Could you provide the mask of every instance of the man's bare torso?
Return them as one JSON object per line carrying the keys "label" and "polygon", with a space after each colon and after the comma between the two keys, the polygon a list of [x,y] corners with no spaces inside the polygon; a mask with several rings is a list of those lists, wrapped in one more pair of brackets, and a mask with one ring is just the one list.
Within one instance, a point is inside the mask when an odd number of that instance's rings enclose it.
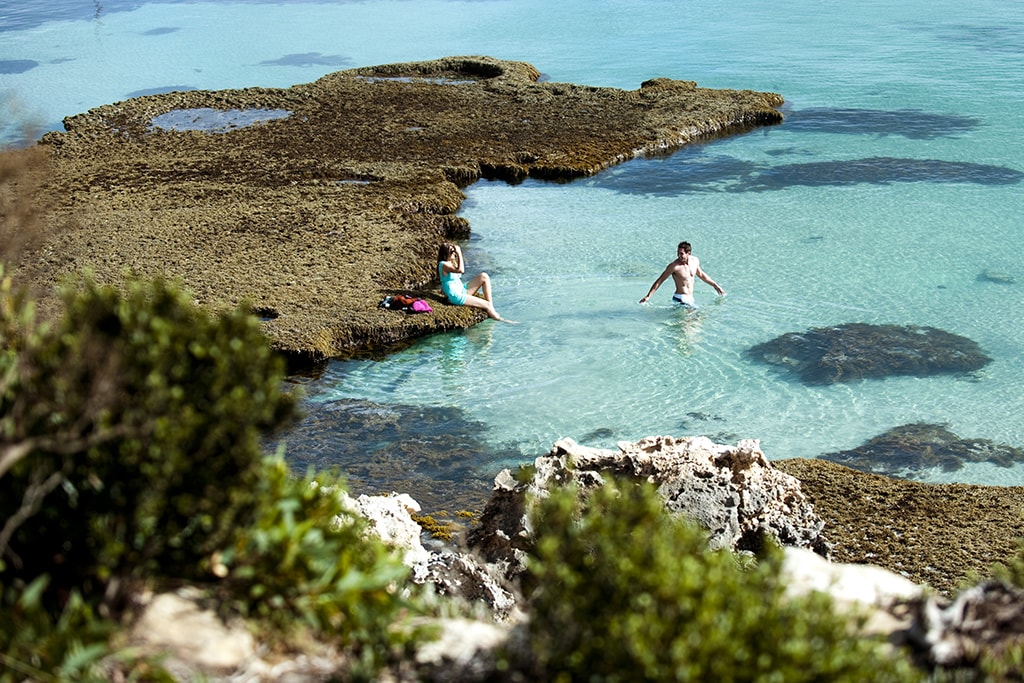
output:
{"label": "man's bare torso", "polygon": [[674,263],[671,269],[671,274],[675,284],[675,290],[677,294],[692,295],[694,288],[694,279],[699,267],[699,260],[691,255],[686,262],[678,258]]}

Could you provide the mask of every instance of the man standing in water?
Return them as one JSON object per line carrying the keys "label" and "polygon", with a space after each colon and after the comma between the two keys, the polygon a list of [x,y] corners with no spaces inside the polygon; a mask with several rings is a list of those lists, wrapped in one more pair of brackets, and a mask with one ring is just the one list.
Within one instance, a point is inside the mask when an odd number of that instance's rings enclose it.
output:
{"label": "man standing in water", "polygon": [[691,254],[691,246],[688,242],[684,241],[677,246],[677,259],[668,264],[664,271],[655,281],[647,294],[638,302],[644,305],[670,275],[675,283],[675,292],[672,298],[674,302],[681,304],[689,308],[697,308],[693,296],[694,278],[699,278],[714,288],[719,296],[725,296],[724,290],[700,268],[699,259]]}

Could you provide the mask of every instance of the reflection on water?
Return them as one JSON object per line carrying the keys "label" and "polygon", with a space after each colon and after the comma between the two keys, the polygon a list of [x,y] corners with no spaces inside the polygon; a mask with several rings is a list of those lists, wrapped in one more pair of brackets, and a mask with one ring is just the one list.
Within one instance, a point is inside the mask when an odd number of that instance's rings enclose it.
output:
{"label": "reflection on water", "polygon": [[222,133],[268,121],[290,117],[291,112],[287,110],[255,108],[245,110],[239,109],[221,110],[209,108],[193,108],[189,109],[177,109],[152,117],[149,128],[176,131],[201,131],[215,133]]}

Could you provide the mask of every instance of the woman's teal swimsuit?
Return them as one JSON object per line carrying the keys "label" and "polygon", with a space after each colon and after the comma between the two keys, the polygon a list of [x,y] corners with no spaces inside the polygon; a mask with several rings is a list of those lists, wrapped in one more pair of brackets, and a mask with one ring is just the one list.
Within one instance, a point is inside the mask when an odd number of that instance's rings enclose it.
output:
{"label": "woman's teal swimsuit", "polygon": [[439,276],[442,290],[451,303],[458,305],[464,305],[467,297],[466,285],[461,281],[461,274],[452,272],[453,273],[444,273],[443,263],[439,261],[438,266]]}

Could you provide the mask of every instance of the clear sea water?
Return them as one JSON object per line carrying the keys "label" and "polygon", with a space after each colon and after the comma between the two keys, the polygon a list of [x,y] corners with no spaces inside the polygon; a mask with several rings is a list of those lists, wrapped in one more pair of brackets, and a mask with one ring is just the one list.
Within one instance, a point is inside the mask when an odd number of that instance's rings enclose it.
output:
{"label": "clear sea water", "polygon": [[[814,456],[853,448],[896,426],[921,422],[945,425],[959,435],[1024,448],[1024,248],[1020,239],[1024,205],[1024,3],[1007,0],[929,0],[840,2],[800,0],[740,4],[718,0],[367,0],[359,2],[53,2],[45,8],[0,0],[0,92],[5,93],[4,136],[14,140],[13,113],[56,130],[62,117],[137,95],[185,88],[214,89],[306,83],[337,69],[458,54],[483,54],[533,63],[550,80],[633,89],[652,76],[696,80],[701,86],[775,91],[786,97],[785,124],[688,148],[665,158],[633,160],[592,178],[568,184],[481,182],[468,189],[463,212],[474,234],[465,247],[469,271],[487,270],[494,280],[498,307],[517,327],[486,322],[466,332],[434,336],[384,360],[335,361],[306,385],[312,418],[287,441],[293,458],[315,450],[315,464],[339,464],[370,488],[415,465],[394,455],[458,431],[459,467],[423,466],[422,477],[491,477],[498,469],[544,455],[561,436],[599,447],[656,434],[705,434],[725,443],[755,437],[771,459]],[[934,326],[975,340],[994,361],[970,377],[895,378],[810,387],[745,357],[746,348],[785,333],[849,322]],[[645,307],[637,304],[682,240],[690,241],[705,270],[728,291],[723,299],[698,281],[699,312],[688,314],[671,306],[668,284]],[[1024,468],[975,464],[953,472],[917,472],[922,480],[1023,485]],[[391,459],[392,475],[374,468]],[[985,273],[1015,282],[993,282]]]}

